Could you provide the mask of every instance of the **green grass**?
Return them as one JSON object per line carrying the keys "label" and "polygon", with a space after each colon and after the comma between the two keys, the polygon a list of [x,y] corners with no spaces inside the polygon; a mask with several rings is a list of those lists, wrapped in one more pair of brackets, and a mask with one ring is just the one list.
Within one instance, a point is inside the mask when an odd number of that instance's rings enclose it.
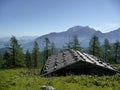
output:
{"label": "green grass", "polygon": [[[28,74],[26,71],[26,69],[9,69],[7,70],[0,70],[0,90],[42,90],[39,88],[43,85],[50,85],[56,88],[56,90],[120,90],[120,74],[118,74],[111,76],[99,76],[93,75],[95,76],[89,75],[80,75],[76,76],[74,75],[68,76],[52,77],[42,77],[38,75]],[[116,66],[120,68],[120,64],[118,65],[114,65]]]}

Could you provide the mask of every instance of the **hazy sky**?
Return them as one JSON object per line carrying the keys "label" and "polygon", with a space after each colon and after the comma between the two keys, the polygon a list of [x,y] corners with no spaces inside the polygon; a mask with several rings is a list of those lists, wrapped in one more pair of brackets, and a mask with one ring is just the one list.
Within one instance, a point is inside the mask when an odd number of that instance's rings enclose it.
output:
{"label": "hazy sky", "polygon": [[32,36],[36,35],[38,36],[52,32],[59,32],[64,31],[71,27],[78,25],[85,26],[89,26],[98,30],[102,31],[103,32],[107,32],[116,29],[120,27],[120,0],[0,0],[0,37],[11,36],[11,35],[20,36],[28,36],[32,35]]}

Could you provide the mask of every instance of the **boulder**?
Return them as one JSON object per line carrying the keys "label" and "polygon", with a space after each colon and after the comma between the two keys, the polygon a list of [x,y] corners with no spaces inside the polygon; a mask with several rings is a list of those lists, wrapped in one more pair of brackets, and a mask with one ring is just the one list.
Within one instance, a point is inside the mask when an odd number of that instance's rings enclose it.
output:
{"label": "boulder", "polygon": [[44,90],[56,90],[54,87],[50,86],[43,85],[42,87],[41,85],[41,89]]}

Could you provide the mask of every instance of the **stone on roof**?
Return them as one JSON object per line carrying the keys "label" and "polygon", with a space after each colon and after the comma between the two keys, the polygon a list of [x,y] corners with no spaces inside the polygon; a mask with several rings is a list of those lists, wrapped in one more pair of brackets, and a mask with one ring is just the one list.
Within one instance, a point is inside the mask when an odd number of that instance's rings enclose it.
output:
{"label": "stone on roof", "polygon": [[102,61],[96,57],[92,55],[90,55],[86,53],[82,53],[82,52],[76,50],[70,49],[70,50],[63,52],[60,53],[56,55],[53,55],[49,57],[48,58],[46,61],[46,62],[41,72],[42,76],[51,75],[63,75],[71,73],[72,74],[96,74],[101,75],[106,74],[104,75],[108,74],[106,75],[110,74],[108,75],[114,74],[118,72],[119,72],[116,68],[111,66],[111,65],[107,63]]}

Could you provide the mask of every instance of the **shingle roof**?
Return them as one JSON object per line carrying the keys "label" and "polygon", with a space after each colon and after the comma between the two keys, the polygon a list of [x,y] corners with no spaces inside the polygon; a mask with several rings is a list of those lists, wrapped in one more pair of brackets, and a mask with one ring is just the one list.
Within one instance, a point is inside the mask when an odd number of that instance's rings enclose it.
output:
{"label": "shingle roof", "polygon": [[91,65],[95,65],[101,68],[103,68],[116,73],[116,72],[120,72],[114,67],[113,67],[108,63],[104,62],[92,55],[86,54],[88,53],[83,53],[79,51],[71,49],[72,50],[69,50],[64,52],[58,53],[60,54],[50,56],[46,61],[46,62],[43,68],[41,73],[43,76],[48,75],[55,72],[55,71],[59,70],[63,68],[65,68],[71,65],[76,63],[80,63],[82,62],[87,63]]}

